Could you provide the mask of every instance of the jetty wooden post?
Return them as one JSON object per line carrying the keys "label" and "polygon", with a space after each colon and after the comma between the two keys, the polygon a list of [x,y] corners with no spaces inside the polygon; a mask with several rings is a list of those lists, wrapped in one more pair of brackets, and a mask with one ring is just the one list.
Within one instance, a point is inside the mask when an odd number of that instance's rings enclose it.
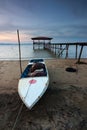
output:
{"label": "jetty wooden post", "polygon": [[77,63],[80,63],[80,61],[83,49],[83,45],[81,45],[81,47],[79,57]]}
{"label": "jetty wooden post", "polygon": [[53,44],[53,52],[55,55],[55,44]]}
{"label": "jetty wooden post", "polygon": [[33,42],[33,51],[34,49],[34,40]]}
{"label": "jetty wooden post", "polygon": [[20,71],[22,75],[22,70],[21,57],[21,52],[20,43],[19,30],[17,30],[18,41],[19,47],[19,57],[20,67]]}
{"label": "jetty wooden post", "polygon": [[60,48],[58,44],[58,51],[57,49],[58,56],[60,52]]}
{"label": "jetty wooden post", "polygon": [[69,58],[68,57],[68,53],[69,45],[66,45],[66,54],[65,59]]}
{"label": "jetty wooden post", "polygon": [[77,55],[78,51],[77,53],[78,49],[78,45],[76,43],[76,53],[75,57],[77,60]]}
{"label": "jetty wooden post", "polygon": [[56,43],[55,45],[55,56],[56,54]]}

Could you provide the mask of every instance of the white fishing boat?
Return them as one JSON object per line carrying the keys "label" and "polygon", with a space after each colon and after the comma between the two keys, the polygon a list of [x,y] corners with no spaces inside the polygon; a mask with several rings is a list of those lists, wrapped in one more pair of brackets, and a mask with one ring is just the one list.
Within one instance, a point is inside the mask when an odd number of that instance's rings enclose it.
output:
{"label": "white fishing boat", "polygon": [[32,59],[27,66],[22,74],[20,79],[19,81],[18,88],[18,92],[20,97],[25,105],[30,109],[35,105],[45,92],[47,90],[49,83],[49,77],[47,68],[43,59]]}

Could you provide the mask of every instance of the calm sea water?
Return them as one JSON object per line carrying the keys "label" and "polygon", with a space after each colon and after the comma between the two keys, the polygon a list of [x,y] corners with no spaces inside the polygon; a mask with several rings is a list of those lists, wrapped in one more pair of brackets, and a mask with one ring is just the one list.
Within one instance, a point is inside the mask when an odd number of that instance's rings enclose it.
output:
{"label": "calm sea water", "polygon": [[[32,44],[22,44],[21,47],[21,54],[22,60],[28,60],[32,58],[42,58],[46,59],[55,58],[55,56],[51,53],[48,51],[40,49],[42,50],[35,50],[34,52]],[[0,44],[0,60],[18,60],[19,56],[19,51],[18,44]],[[75,47],[73,46],[72,45],[69,49],[69,58],[74,58],[75,56]],[[87,47],[84,47],[82,55],[82,58],[87,58]],[[65,58],[65,52],[63,52],[63,56],[62,54],[61,58]],[[78,50],[78,54],[79,54],[80,46],[79,46]]]}

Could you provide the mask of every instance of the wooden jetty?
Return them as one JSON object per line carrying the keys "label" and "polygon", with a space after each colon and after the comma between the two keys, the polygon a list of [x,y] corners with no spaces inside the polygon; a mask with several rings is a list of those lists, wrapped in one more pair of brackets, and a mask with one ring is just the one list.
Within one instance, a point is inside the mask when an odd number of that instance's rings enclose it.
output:
{"label": "wooden jetty", "polygon": [[[84,46],[87,46],[87,42],[77,42],[75,43],[55,43],[47,44],[45,48],[49,50],[54,53],[57,57],[60,57],[63,53],[65,50],[65,58],[68,58],[69,47],[71,46],[75,46],[76,50],[75,48],[75,59],[78,59],[78,61],[76,62],[80,63],[80,61],[83,49]],[[80,52],[78,55],[78,46],[82,47],[80,48]],[[79,58],[78,56],[79,54]]]}
{"label": "wooden jetty", "polygon": [[[78,61],[76,62],[80,63],[80,61],[83,49],[84,46],[87,46],[87,42],[82,42],[68,43],[51,43],[51,40],[54,38],[44,37],[34,37],[36,38],[31,38],[33,41],[33,48],[35,51],[35,46],[38,46],[37,49],[40,49],[40,45],[41,46],[43,46],[41,49],[46,49],[53,53],[58,57],[60,58],[64,51],[65,53],[65,58],[67,59],[69,56],[69,47],[71,46],[75,46],[75,59],[78,59]],[[80,52],[78,55],[78,46],[82,47],[80,48]],[[49,42],[44,42],[47,41]]]}

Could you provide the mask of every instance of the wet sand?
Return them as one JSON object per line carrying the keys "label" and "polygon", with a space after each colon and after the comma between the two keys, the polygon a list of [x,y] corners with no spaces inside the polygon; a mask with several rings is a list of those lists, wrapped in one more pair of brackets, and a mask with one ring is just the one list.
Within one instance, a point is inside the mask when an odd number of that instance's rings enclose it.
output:
{"label": "wet sand", "polygon": [[[76,64],[76,60],[71,59],[69,60],[63,60],[59,59],[57,60],[53,59],[55,60],[46,60],[46,64],[49,72],[50,82],[49,87],[45,94],[44,95],[36,105],[30,110],[24,105],[23,106],[22,110],[15,127],[15,130],[87,130],[87,64],[80,64]],[[22,102],[19,96],[17,91],[18,83],[20,76],[19,62],[17,61],[0,61],[0,130],[12,130],[12,129],[20,107],[21,107]],[[68,67],[72,67],[77,69],[77,72],[67,72],[66,69]],[[23,69],[27,66],[27,61],[22,61],[22,65]],[[82,60],[84,61],[87,63],[87,60]]]}

